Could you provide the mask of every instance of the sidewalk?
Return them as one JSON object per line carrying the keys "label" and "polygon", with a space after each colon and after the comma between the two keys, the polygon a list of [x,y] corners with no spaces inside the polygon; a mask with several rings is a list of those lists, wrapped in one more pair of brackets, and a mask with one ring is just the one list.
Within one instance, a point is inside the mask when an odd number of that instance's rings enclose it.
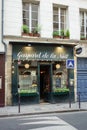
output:
{"label": "sidewalk", "polygon": [[55,103],[57,104],[44,103],[32,105],[21,105],[20,108],[20,113],[19,111],[19,107],[17,106],[10,106],[0,107],[0,117],[9,116],[25,115],[38,114],[52,113],[65,112],[79,111],[81,110],[81,111],[85,110],[86,112],[87,108],[87,102],[81,102],[80,107],[79,109],[79,104],[77,101],[76,103],[72,103],[71,105],[71,109],[69,103]]}

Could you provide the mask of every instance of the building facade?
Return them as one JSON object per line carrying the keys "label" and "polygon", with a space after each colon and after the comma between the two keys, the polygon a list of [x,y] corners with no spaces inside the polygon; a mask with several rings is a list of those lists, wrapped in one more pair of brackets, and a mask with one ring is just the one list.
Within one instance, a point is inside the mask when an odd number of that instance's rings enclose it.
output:
{"label": "building facade", "polygon": [[[87,6],[86,8],[87,2],[84,0],[75,1],[69,0],[48,0],[45,2],[42,0],[18,0],[14,1],[8,0],[9,1],[4,0],[4,16],[3,20],[4,28],[4,41],[7,47],[6,55],[5,70],[5,104],[10,105],[18,103],[18,90],[21,97],[21,103],[39,103],[43,101],[48,102],[64,102],[68,100],[70,94],[73,101],[78,101],[78,92],[86,92],[87,87],[85,83],[87,82],[86,77],[87,66],[86,65],[87,62],[86,55],[87,22]],[[81,98],[85,102],[87,99],[86,93],[82,93]],[[79,48],[81,48],[81,52],[79,52]]]}

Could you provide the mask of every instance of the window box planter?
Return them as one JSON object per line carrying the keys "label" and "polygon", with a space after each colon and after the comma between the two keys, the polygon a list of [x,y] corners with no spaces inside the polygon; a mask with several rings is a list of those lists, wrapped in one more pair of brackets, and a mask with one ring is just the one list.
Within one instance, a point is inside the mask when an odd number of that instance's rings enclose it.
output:
{"label": "window box planter", "polygon": [[59,34],[59,31],[53,31],[53,38],[61,38]]}
{"label": "window box planter", "polygon": [[29,36],[33,36],[33,33],[29,33]]}
{"label": "window box planter", "polygon": [[22,33],[22,36],[26,36],[30,37],[28,36],[33,37],[40,37],[40,34],[38,33],[34,34],[36,33]]}
{"label": "window box planter", "polygon": [[53,95],[64,95],[69,94],[69,89],[64,87],[65,88],[54,88]]}
{"label": "window box planter", "polygon": [[20,96],[37,96],[39,94],[37,93],[20,93]]}
{"label": "window box planter", "polygon": [[59,38],[60,40],[61,36],[53,36],[53,38]]}
{"label": "window box planter", "polygon": [[33,36],[36,37],[40,37],[40,34],[38,33],[33,33]]}
{"label": "window box planter", "polygon": [[58,96],[61,95],[66,95],[70,93],[68,92],[53,92],[53,95],[57,96],[58,94]]}
{"label": "window box planter", "polygon": [[36,88],[35,90],[20,90],[19,94],[21,95],[19,96],[34,96],[38,95]]}
{"label": "window box planter", "polygon": [[86,40],[86,37],[85,36],[81,36],[80,39],[81,40]]}
{"label": "window box planter", "polygon": [[22,36],[29,36],[29,34],[27,33],[22,32]]}
{"label": "window box planter", "polygon": [[64,36],[64,39],[69,39],[69,37],[68,36]]}

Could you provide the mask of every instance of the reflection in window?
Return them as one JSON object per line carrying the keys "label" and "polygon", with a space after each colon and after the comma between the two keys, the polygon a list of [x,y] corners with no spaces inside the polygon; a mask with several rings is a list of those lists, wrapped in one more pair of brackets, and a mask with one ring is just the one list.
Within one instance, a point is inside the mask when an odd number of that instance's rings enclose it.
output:
{"label": "reflection in window", "polygon": [[19,66],[19,81],[20,89],[21,93],[36,93],[37,91],[37,63],[35,67],[35,64],[31,62],[33,62],[34,61],[27,63],[29,64],[29,68],[25,68],[26,61],[22,61],[22,62]]}
{"label": "reflection in window", "polygon": [[[68,76],[67,72],[68,73],[66,68],[66,64],[65,61],[59,61],[58,63],[56,62],[54,63],[53,68],[53,92],[55,92],[60,89],[65,88],[67,88],[67,74]],[[56,66],[60,65],[60,67],[58,67]]]}

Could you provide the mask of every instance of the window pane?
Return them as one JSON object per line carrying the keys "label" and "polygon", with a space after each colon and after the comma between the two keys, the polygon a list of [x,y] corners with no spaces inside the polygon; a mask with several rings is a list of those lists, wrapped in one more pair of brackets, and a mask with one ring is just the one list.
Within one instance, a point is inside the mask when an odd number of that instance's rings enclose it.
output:
{"label": "window pane", "polygon": [[[63,30],[61,29],[65,30],[66,28],[66,9],[65,9],[58,7],[53,7],[53,30],[57,30],[55,29],[59,30]],[[60,14],[59,15],[59,13],[60,13]]]}
{"label": "window pane", "polygon": [[64,23],[61,23],[61,30],[64,30]]}
{"label": "window pane", "polygon": [[61,22],[63,22],[64,24],[65,18],[64,16],[63,16],[61,16]]}
{"label": "window pane", "polygon": [[85,33],[84,32],[84,26],[81,26],[81,32]]}
{"label": "window pane", "polygon": [[53,7],[53,14],[58,14],[58,8],[57,7]]}
{"label": "window pane", "polygon": [[37,26],[38,24],[38,21],[32,20],[32,29],[31,29],[32,31],[32,33]]}
{"label": "window pane", "polygon": [[27,24],[25,25],[29,26],[29,20],[27,19],[23,19],[23,24]]}
{"label": "window pane", "polygon": [[61,15],[66,15],[66,10],[65,9],[61,9]]}
{"label": "window pane", "polygon": [[59,29],[59,27],[58,23],[53,23],[53,28],[57,30]]}
{"label": "window pane", "polygon": [[34,20],[32,20],[32,27],[37,27],[38,23],[38,21]]}
{"label": "window pane", "polygon": [[[65,68],[66,63],[63,61],[58,61],[60,62],[55,62],[53,65],[53,79],[52,77],[53,83],[53,92],[55,92],[60,88],[67,88],[67,73],[68,75],[67,70],[66,68],[65,70],[66,66]],[[55,66],[59,66],[58,70],[57,67]]]}
{"label": "window pane", "polygon": [[23,3],[23,24],[27,24],[25,25],[29,26],[29,4],[25,3],[24,5]]}
{"label": "window pane", "polygon": [[58,24],[59,19],[58,8],[59,7],[53,7],[53,30],[58,30],[59,28],[59,22]]}
{"label": "window pane", "polygon": [[38,13],[36,12],[32,12],[32,19],[38,19]]}
{"label": "window pane", "polygon": [[60,12],[61,12],[60,16],[61,14],[60,19],[60,26],[61,30],[65,30],[66,28],[66,10],[65,9],[61,9]]}
{"label": "window pane", "polygon": [[54,15],[53,18],[54,21],[58,21],[58,15]]}
{"label": "window pane", "polygon": [[30,64],[30,63],[29,63],[26,61],[21,61],[21,63],[18,67],[19,73],[19,78],[20,92],[24,94],[29,93],[36,93],[37,91],[37,86],[38,88],[37,83],[37,66],[32,66],[32,62],[31,61],[31,66],[29,69],[26,69],[25,66],[26,64]]}
{"label": "window pane", "polygon": [[80,14],[80,32],[81,36],[87,37],[87,12],[85,11],[81,11]]}
{"label": "window pane", "polygon": [[38,5],[34,4],[32,4],[32,11],[38,12]]}
{"label": "window pane", "polygon": [[29,18],[29,11],[23,11],[23,18]]}
{"label": "window pane", "polygon": [[32,27],[33,28],[37,27],[38,23],[38,7],[39,5],[38,4],[28,3],[23,3],[23,24],[25,24],[29,26],[30,31],[32,31]]}
{"label": "window pane", "polygon": [[29,4],[25,3],[23,5],[23,10],[29,10]]}
{"label": "window pane", "polygon": [[32,13],[31,11],[32,15],[31,13],[32,18],[31,16],[32,22],[32,26],[31,24],[32,32],[35,28],[36,26],[37,28],[38,22],[38,5],[32,4],[32,11],[31,9]]}

